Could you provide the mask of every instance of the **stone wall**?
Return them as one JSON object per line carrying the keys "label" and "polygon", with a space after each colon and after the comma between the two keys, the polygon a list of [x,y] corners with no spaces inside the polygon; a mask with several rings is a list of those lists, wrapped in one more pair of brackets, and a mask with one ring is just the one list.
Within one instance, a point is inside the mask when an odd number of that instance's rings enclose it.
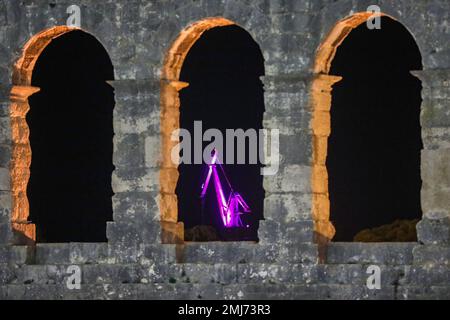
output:
{"label": "stone wall", "polygon": [[[389,0],[384,1],[326,0],[175,0],[135,1],[0,0],[0,299],[80,298],[85,299],[237,298],[290,299],[308,298],[339,299],[449,299],[450,295],[450,110],[449,104],[450,44],[448,40],[450,4],[447,0]],[[404,24],[415,38],[423,57],[424,70],[413,72],[423,83],[422,128],[424,147],[422,154],[422,202],[424,217],[417,227],[419,242],[406,244],[318,243],[316,236],[324,217],[316,218],[313,199],[320,187],[312,183],[314,150],[313,115],[311,89],[319,74],[315,69],[316,52],[330,30],[343,18],[365,10],[370,4],[378,4],[383,12]],[[209,17],[223,17],[241,26],[251,34],[260,47],[265,59],[265,103],[264,128],[280,129],[280,172],[274,177],[265,177],[264,219],[259,229],[260,243],[183,243],[179,238],[180,227],[161,217],[161,169],[161,73],[167,53],[182,31],[193,23]],[[12,139],[10,89],[20,84],[13,80],[14,66],[28,40],[43,30],[66,24],[66,9],[71,3],[81,6],[81,28],[94,36],[104,45],[114,65],[116,79],[109,84],[115,89],[114,130],[114,148],[113,199],[114,221],[108,224],[108,244],[54,244],[20,245],[11,228],[13,210],[11,180]],[[383,273],[381,290],[369,290],[366,285],[368,265],[379,265]],[[69,265],[80,266],[82,273],[81,290],[69,290],[66,285]],[[164,241],[168,229],[174,236],[173,241]]]}

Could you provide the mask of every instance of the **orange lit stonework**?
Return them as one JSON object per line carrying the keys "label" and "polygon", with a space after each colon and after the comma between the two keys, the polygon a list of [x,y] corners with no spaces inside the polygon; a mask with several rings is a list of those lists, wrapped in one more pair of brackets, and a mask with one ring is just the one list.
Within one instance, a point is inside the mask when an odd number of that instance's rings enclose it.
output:
{"label": "orange lit stonework", "polygon": [[161,137],[162,159],[160,174],[160,215],[162,230],[162,243],[182,243],[184,240],[184,229],[183,224],[178,222],[178,208],[177,197],[175,191],[179,175],[178,172],[178,165],[172,162],[171,157],[172,150],[180,141],[171,141],[171,135],[174,130],[179,129],[180,103],[179,96],[179,92],[190,84],[179,81],[179,77],[184,60],[190,49],[203,33],[211,28],[232,25],[235,23],[222,17],[214,17],[201,20],[190,25],[181,32],[170,48],[166,56],[161,75],[160,97],[161,105]]}
{"label": "orange lit stonework", "polygon": [[11,176],[12,204],[12,213],[11,220],[16,242],[22,242],[35,241],[36,237],[35,225],[29,222],[29,205],[27,197],[27,185],[30,177],[31,151],[29,139],[29,129],[26,120],[26,115],[30,107],[28,101],[29,97],[41,89],[31,86],[32,73],[36,62],[42,52],[49,43],[54,39],[66,33],[75,29],[75,28],[63,26],[56,26],[40,33],[32,37],[25,45],[21,56],[14,66],[13,73],[13,85],[10,96],[11,103],[10,110],[12,137],[12,157],[10,166]]}
{"label": "orange lit stonework", "polygon": [[343,79],[338,76],[329,75],[331,64],[336,53],[337,49],[353,29],[366,22],[370,17],[383,16],[384,14],[375,15],[369,12],[363,12],[357,13],[338,22],[327,36],[317,51],[314,69],[314,78],[311,88],[311,106],[313,114],[312,121],[313,143],[313,164],[311,181],[313,196],[312,213],[315,227],[316,241],[321,243],[326,242],[332,239],[335,233],[335,229],[330,220],[330,205],[328,189],[328,175],[326,165],[328,138],[331,132],[331,122],[330,113],[332,97],[331,93],[333,85]]}

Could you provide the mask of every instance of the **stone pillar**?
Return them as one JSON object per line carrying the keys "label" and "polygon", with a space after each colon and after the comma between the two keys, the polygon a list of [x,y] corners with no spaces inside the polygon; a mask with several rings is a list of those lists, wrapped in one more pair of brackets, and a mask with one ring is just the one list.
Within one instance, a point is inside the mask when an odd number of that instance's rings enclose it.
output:
{"label": "stone pillar", "polygon": [[29,97],[41,89],[29,86],[15,86],[11,88],[10,97],[10,101],[8,101],[8,112],[5,123],[7,132],[5,141],[10,148],[10,152],[8,158],[9,162],[7,168],[3,168],[4,176],[9,176],[10,206],[11,204],[10,217],[6,223],[12,225],[13,237],[11,240],[14,244],[29,244],[34,243],[36,236],[35,225],[29,221],[29,205],[27,197],[27,187],[30,175],[31,155],[31,148],[29,138],[29,129],[26,120],[26,116],[30,107],[28,101]]}
{"label": "stone pillar", "polygon": [[0,244],[5,244],[10,242],[12,234],[11,229],[11,214],[12,208],[11,187],[10,170],[9,170],[11,155],[11,137],[10,116],[10,112],[9,89],[3,86],[0,86]]}
{"label": "stone pillar", "polygon": [[312,132],[310,128],[310,123],[312,115],[309,103],[310,75],[306,74],[267,76],[263,79],[265,87],[265,111],[263,123],[265,129],[278,129],[280,133],[279,142],[280,165],[278,173],[272,176],[264,176],[265,195],[264,210],[265,221],[260,222],[259,236],[261,244],[269,244],[278,245],[286,249],[287,256],[293,258],[297,256],[291,252],[299,250],[303,244],[313,244],[314,238],[314,223],[312,213],[312,192],[311,183],[312,161]]}
{"label": "stone pillar", "polygon": [[161,141],[160,186],[160,217],[162,230],[161,239],[162,243],[167,244],[179,244],[184,243],[184,224],[178,221],[178,199],[175,191],[179,177],[178,164],[172,161],[172,150],[179,144],[179,138],[173,139],[172,136],[175,130],[179,129],[180,123],[180,103],[179,92],[189,85],[184,82],[173,80],[162,79],[160,83],[161,119],[160,133]]}
{"label": "stone pillar", "polygon": [[108,242],[116,252],[115,256],[125,260],[136,261],[142,254],[146,245],[161,244],[161,230],[158,205],[159,193],[160,114],[159,109],[159,80],[120,80],[108,82],[115,89],[114,128],[114,144],[113,161],[115,168],[112,176],[113,198],[113,221],[108,223],[107,232]]}
{"label": "stone pillar", "polygon": [[423,217],[417,226],[418,240],[425,244],[450,245],[450,69],[436,69],[432,70],[415,71],[412,73],[421,80],[423,88],[422,93],[423,98],[421,116],[422,136],[424,147],[422,151],[421,164],[422,187],[421,198]]}
{"label": "stone pillar", "polygon": [[341,77],[322,74],[316,74],[312,79],[310,95],[310,107],[313,113],[311,124],[312,130],[312,167],[311,184],[313,199],[312,209],[313,219],[315,223],[315,239],[317,243],[326,244],[332,239],[335,233],[335,229],[330,220],[330,206],[328,186],[328,174],[326,166],[326,162],[328,149],[328,139],[331,133],[331,114],[330,114],[332,99],[332,86],[341,80]]}

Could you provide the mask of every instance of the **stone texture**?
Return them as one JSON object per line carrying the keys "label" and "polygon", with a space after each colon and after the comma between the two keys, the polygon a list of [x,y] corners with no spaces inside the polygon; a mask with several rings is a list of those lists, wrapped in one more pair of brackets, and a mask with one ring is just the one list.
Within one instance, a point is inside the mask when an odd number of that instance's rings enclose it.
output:
{"label": "stone texture", "polygon": [[[11,161],[10,96],[14,63],[19,59],[24,44],[35,34],[47,28],[65,23],[67,2],[63,1],[0,1],[0,299],[449,299],[450,193],[450,120],[449,105],[450,43],[447,39],[449,2],[440,0],[414,0],[382,1],[382,11],[397,19],[411,31],[421,50],[425,70],[412,72],[423,82],[421,119],[424,148],[422,159],[422,203],[424,218],[417,226],[419,243],[364,244],[360,243],[331,243],[326,246],[314,244],[313,197],[326,196],[325,154],[313,157],[313,134],[328,135],[326,127],[312,127],[313,117],[324,122],[329,120],[324,110],[314,114],[311,105],[311,88],[316,50],[337,21],[353,13],[365,10],[372,1],[258,0],[208,0],[102,1],[82,0],[82,28],[96,37],[104,46],[114,65],[116,80],[109,83],[115,91],[114,128],[114,172],[112,177],[114,221],[108,223],[108,243],[39,244],[34,247],[6,245],[11,241]],[[173,191],[176,179],[168,185],[160,185],[161,148],[160,77],[164,59],[172,43],[185,27],[202,18],[221,16],[231,19],[247,30],[259,45],[265,59],[266,75],[261,78],[265,91],[264,128],[280,130],[280,167],[277,175],[264,177],[266,221],[260,221],[259,243],[205,243],[161,244],[161,221],[175,225],[177,221]],[[382,286],[381,290],[370,290],[365,286],[367,267],[372,264],[380,265]],[[82,286],[80,290],[67,290],[67,267],[76,264],[82,271]],[[178,110],[166,111],[165,115],[175,122]],[[329,94],[322,92],[321,98],[330,99]],[[319,177],[320,182],[312,181],[312,174]],[[328,84],[338,79],[328,77]],[[323,259],[319,265],[319,251]],[[160,189],[165,193],[163,202]],[[315,141],[323,146],[325,141]]]}
{"label": "stone texture", "polygon": [[420,265],[431,264],[436,264],[441,265],[450,266],[450,246],[438,245],[429,245],[425,246],[421,245],[414,248],[413,252],[414,260],[414,264]]}
{"label": "stone texture", "polygon": [[450,244],[450,218],[436,219],[431,219],[423,218],[417,225],[417,233],[419,241],[425,244]]}
{"label": "stone texture", "polygon": [[70,244],[37,244],[35,249],[36,251],[36,262],[39,264],[70,264]]}
{"label": "stone texture", "polygon": [[404,265],[412,264],[413,259],[412,251],[415,245],[414,243],[331,243],[327,249],[327,263],[332,264],[356,264],[360,263],[369,264]]}
{"label": "stone texture", "polygon": [[10,179],[10,173],[8,169],[4,168],[0,168],[0,191],[7,191],[11,190]]}
{"label": "stone texture", "polygon": [[439,219],[447,217],[450,217],[450,197],[448,196],[450,192],[450,149],[440,149],[436,150],[422,150],[422,161],[421,168],[422,182],[421,199],[424,216],[431,219]]}

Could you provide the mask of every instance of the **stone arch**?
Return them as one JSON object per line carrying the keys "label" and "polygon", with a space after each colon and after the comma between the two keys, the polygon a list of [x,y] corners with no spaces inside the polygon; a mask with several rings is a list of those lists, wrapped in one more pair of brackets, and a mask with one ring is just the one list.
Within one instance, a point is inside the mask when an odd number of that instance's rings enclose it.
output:
{"label": "stone arch", "polygon": [[19,243],[35,242],[36,238],[36,229],[34,224],[29,221],[29,204],[27,196],[27,187],[30,176],[31,154],[31,147],[29,137],[30,132],[26,119],[26,115],[30,109],[29,98],[34,94],[40,91],[40,88],[32,86],[32,77],[34,68],[39,57],[48,45],[55,39],[67,33],[77,30],[85,31],[75,27],[61,26],[56,26],[45,30],[31,37],[24,46],[21,55],[13,67],[12,82],[13,86],[11,90],[10,99],[10,109],[11,129],[12,135],[11,139],[12,151],[10,167],[11,177],[12,210],[11,215],[12,228],[14,235],[14,242]]}
{"label": "stone arch", "polygon": [[180,107],[179,91],[188,86],[189,84],[179,80],[181,70],[184,60],[190,49],[201,36],[205,32],[212,28],[225,26],[236,25],[236,23],[223,17],[210,17],[198,21],[190,25],[181,32],[166,54],[161,74],[160,85],[161,123],[161,148],[162,152],[161,156],[160,173],[160,197],[159,202],[161,226],[162,228],[161,239],[162,243],[182,243],[184,240],[184,231],[183,224],[178,222],[178,200],[175,192],[179,175],[178,170],[178,165],[174,164],[171,159],[171,153],[173,148],[179,143],[176,139],[172,142],[171,135],[174,130],[179,129]]}
{"label": "stone arch", "polygon": [[325,243],[332,239],[335,233],[335,229],[330,220],[330,203],[328,189],[328,174],[326,164],[328,145],[328,138],[331,132],[331,120],[330,113],[332,98],[332,86],[343,79],[339,76],[330,75],[331,64],[338,48],[352,31],[370,18],[377,17],[387,17],[395,21],[396,19],[384,13],[361,12],[352,15],[339,21],[328,34],[317,50],[315,60],[313,71],[313,79],[311,87],[311,98],[312,118],[311,125],[313,137],[313,150],[311,183],[313,196],[312,203],[312,214],[314,222],[315,236],[316,242]]}

